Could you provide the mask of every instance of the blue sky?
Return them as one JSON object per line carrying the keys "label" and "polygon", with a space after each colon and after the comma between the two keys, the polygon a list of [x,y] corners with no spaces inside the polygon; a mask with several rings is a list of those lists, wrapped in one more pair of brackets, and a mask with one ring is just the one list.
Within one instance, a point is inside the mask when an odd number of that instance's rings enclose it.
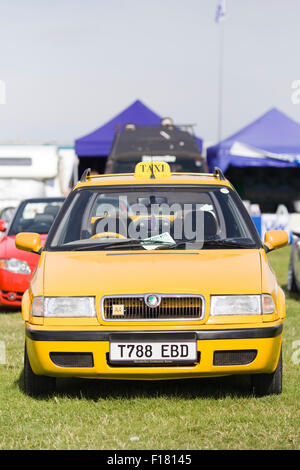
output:
{"label": "blue sky", "polygon": [[[6,104],[0,105],[0,142],[13,141],[52,141],[62,144],[72,144],[75,139],[97,128],[138,98],[159,114],[170,116],[178,123],[195,123],[197,134],[210,142],[217,138],[218,86],[220,39],[220,28],[215,22],[216,0],[2,0],[0,7],[0,79],[6,83]],[[275,105],[300,123],[300,105],[291,104],[292,82],[300,78],[299,58],[300,30],[299,26],[300,4],[299,0],[227,0],[228,19],[224,24],[224,48],[222,137],[230,135]]]}

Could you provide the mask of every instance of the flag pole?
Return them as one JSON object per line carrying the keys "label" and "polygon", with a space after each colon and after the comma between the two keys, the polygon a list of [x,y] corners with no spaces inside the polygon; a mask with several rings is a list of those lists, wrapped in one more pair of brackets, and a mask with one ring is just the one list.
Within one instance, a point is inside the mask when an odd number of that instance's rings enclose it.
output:
{"label": "flag pole", "polygon": [[219,87],[218,94],[218,142],[221,142],[222,134],[222,129],[223,107],[223,70],[224,48],[224,25],[222,20],[219,25],[219,30],[220,28],[219,35],[219,78],[218,89]]}
{"label": "flag pole", "polygon": [[218,94],[218,110],[217,123],[218,143],[220,143],[222,138],[223,110],[223,75],[224,43],[224,21],[227,17],[226,8],[226,0],[218,0],[216,15],[215,19],[217,24],[219,25],[219,78],[218,89],[219,87]]}

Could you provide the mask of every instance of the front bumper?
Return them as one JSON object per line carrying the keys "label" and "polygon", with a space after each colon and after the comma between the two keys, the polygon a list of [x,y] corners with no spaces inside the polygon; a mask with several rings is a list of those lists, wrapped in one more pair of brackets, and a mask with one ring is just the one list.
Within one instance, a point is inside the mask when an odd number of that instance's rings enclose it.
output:
{"label": "front bumper", "polygon": [[[0,304],[7,305],[5,306],[20,307],[21,305],[22,297],[25,291],[28,287],[30,282],[31,274],[23,274],[13,273],[7,270],[0,269]],[[13,297],[10,296],[13,295]]]}
{"label": "front bumper", "polygon": [[[49,330],[34,328],[26,325],[26,343],[30,364],[35,374],[59,377],[78,377],[85,378],[151,380],[205,377],[213,377],[236,374],[261,373],[271,373],[276,369],[281,349],[283,325],[281,321],[266,327],[250,328],[206,329],[162,330],[129,331],[77,330]],[[185,333],[194,333],[197,341],[198,360],[194,364],[136,365],[110,365],[108,357],[110,340],[117,336],[124,335],[124,339],[131,341],[137,339],[142,341],[145,336],[153,335],[153,339],[167,340],[169,335],[179,335]],[[69,367],[58,365],[51,359],[53,353],[58,354],[82,353],[82,357],[88,353],[92,358],[92,365],[80,367],[76,366]],[[234,351],[255,351],[254,358],[248,363],[233,363],[216,365],[214,358],[217,351],[225,354]]]}

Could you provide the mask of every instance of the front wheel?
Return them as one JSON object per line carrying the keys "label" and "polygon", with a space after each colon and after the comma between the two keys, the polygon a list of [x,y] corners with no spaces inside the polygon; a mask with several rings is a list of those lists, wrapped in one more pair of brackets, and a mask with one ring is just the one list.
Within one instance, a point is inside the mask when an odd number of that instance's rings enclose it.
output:
{"label": "front wheel", "polygon": [[282,391],[282,362],[283,364],[282,355],[282,351],[281,349],[279,360],[276,369],[273,373],[269,374],[256,374],[252,375],[252,383],[254,394],[257,396],[262,396],[274,394],[280,394]]}
{"label": "front wheel", "polygon": [[56,379],[52,377],[36,375],[32,370],[29,360],[26,348],[26,344],[25,343],[24,360],[24,390],[26,394],[30,396],[51,395],[55,390],[56,383]]}

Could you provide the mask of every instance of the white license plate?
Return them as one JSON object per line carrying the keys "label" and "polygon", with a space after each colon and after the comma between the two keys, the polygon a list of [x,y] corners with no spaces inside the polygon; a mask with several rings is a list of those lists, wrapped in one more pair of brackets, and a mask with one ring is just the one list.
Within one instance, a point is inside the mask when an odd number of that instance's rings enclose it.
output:
{"label": "white license plate", "polygon": [[195,362],[197,359],[197,352],[196,341],[180,341],[168,342],[164,341],[160,342],[118,342],[110,341],[110,362],[141,362],[145,363],[154,362],[164,363],[175,362]]}

